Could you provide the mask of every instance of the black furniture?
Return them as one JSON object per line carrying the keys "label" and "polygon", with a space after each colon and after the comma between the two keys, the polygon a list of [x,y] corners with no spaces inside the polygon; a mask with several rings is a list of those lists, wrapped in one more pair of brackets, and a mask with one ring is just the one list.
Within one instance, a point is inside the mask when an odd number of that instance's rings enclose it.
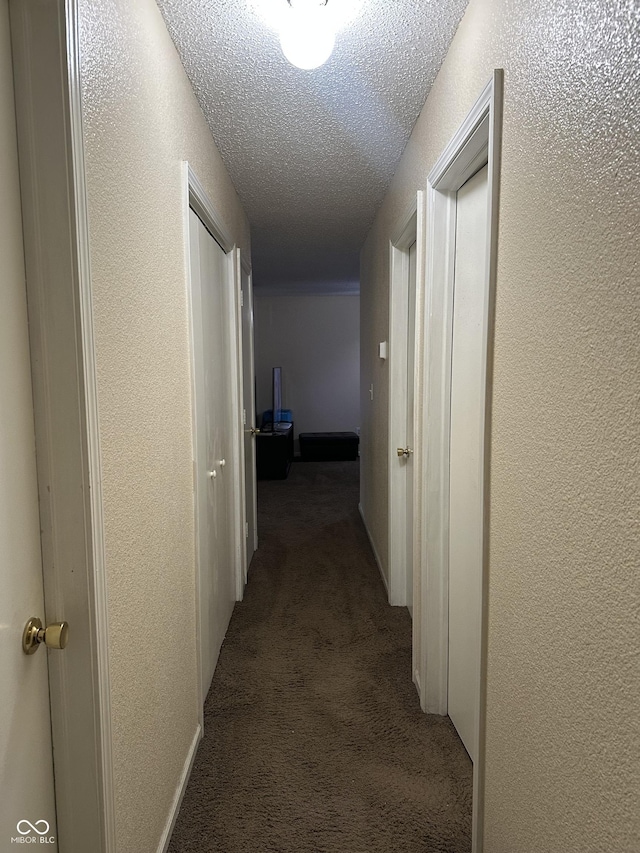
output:
{"label": "black furniture", "polygon": [[319,433],[300,433],[299,438],[302,460],[307,461],[349,461],[356,460],[358,454],[359,436],[354,432],[323,432]]}
{"label": "black furniture", "polygon": [[267,424],[256,436],[256,452],[257,478],[262,480],[273,479],[286,479],[293,459],[294,453],[293,423],[284,423],[280,422],[274,430],[271,424]]}

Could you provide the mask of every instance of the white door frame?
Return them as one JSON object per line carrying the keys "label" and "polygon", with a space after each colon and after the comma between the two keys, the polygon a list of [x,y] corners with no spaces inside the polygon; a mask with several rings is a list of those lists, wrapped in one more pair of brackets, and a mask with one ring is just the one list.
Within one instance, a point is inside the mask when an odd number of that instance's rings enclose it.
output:
{"label": "white door frame", "polygon": [[10,0],[31,354],[46,621],[69,621],[69,645],[65,651],[48,655],[58,839],[60,853],[115,853],[115,826],[108,648],[107,587],[104,546],[100,451],[87,206],[79,70],[77,0]]}
{"label": "white door frame", "polygon": [[243,594],[246,558],[244,546],[244,494],[242,436],[240,349],[240,338],[238,326],[240,319],[240,269],[239,256],[232,238],[194,170],[187,161],[183,161],[183,223],[185,242],[185,260],[188,286],[192,396],[192,415],[195,537],[196,589],[196,610],[195,619],[198,662],[198,687],[200,723],[203,727],[204,688],[201,633],[202,622],[201,611],[203,577],[200,558],[200,532],[198,520],[198,509],[201,498],[195,468],[196,449],[201,439],[198,432],[198,391],[202,369],[202,346],[195,332],[194,297],[189,246],[189,209],[193,209],[227,256],[226,290],[225,300],[228,312],[227,323],[230,334],[230,360],[231,370],[230,383],[232,403],[229,415],[231,422],[232,452],[227,464],[232,486],[232,500],[234,572],[237,600],[241,600]]}
{"label": "white door frame", "polygon": [[390,604],[396,606],[406,606],[407,529],[406,466],[397,456],[397,448],[407,444],[407,355],[408,343],[409,253],[410,246],[416,242],[416,304],[423,277],[418,272],[422,269],[424,253],[423,225],[424,194],[419,190],[409,208],[396,224],[390,244],[389,332],[388,353],[389,388],[388,415],[389,432],[388,447],[389,514],[388,523],[388,595]]}
{"label": "white door frame", "polygon": [[423,321],[426,338],[420,382],[423,407],[416,436],[417,475],[424,497],[420,510],[419,538],[416,544],[420,565],[424,567],[422,589],[414,608],[414,624],[417,616],[420,639],[417,664],[422,706],[425,712],[447,714],[448,638],[449,443],[456,203],[457,190],[484,164],[488,164],[488,217],[483,326],[486,392],[484,401],[483,560],[481,639],[480,706],[478,716],[478,755],[474,765],[473,852],[481,853],[485,741],[486,647],[488,584],[488,514],[489,462],[494,308],[497,254],[499,186],[503,92],[503,71],[497,69],[465,120],[429,173],[427,185],[427,243],[426,302]]}
{"label": "white door frame", "polygon": [[232,374],[231,378],[232,432],[232,452],[234,537],[236,601],[242,601],[247,575],[246,532],[246,498],[244,444],[243,401],[242,350],[242,267],[241,250],[234,247],[232,254],[232,288],[226,291],[231,298],[229,304],[229,327],[231,343],[231,360]]}
{"label": "white door frame", "polygon": [[[250,366],[250,375],[252,379],[250,394],[251,403],[243,419],[243,429],[247,430],[255,426],[256,413],[255,408],[255,355],[253,309],[253,289],[252,266],[251,261],[238,249],[241,273],[247,276],[248,285],[246,291],[242,288],[242,276],[240,280],[242,297],[241,302],[241,309],[248,310],[250,318],[250,333],[247,348]],[[251,444],[250,464],[253,480],[253,491],[254,499],[250,510],[253,522],[254,540],[250,545],[254,554],[258,547],[257,492],[256,449],[255,435]],[[242,400],[244,405],[245,390],[244,385],[244,363],[245,341],[241,338],[241,353],[243,369],[241,374],[242,382]],[[248,560],[245,559],[244,572],[244,584],[246,584],[249,569]],[[244,330],[241,312],[240,319],[240,330]],[[246,514],[246,488],[245,491],[245,522],[247,521]],[[246,460],[244,460],[245,466],[245,479],[246,477]]]}

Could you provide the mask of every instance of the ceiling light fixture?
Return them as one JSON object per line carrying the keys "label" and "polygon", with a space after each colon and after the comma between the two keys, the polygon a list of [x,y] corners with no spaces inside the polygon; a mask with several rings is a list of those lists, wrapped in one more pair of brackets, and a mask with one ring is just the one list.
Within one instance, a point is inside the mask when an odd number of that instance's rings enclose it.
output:
{"label": "ceiling light fixture", "polygon": [[278,33],[283,53],[290,63],[299,68],[309,70],[319,67],[326,62],[331,55],[335,42],[336,33],[352,22],[359,13],[363,4],[363,0],[247,0],[249,6],[263,21],[267,25]]}
{"label": "ceiling light fixture", "polygon": [[331,23],[324,13],[329,0],[288,0],[290,11],[283,23],[280,33],[280,43],[284,55],[292,65],[305,70],[310,70],[320,67],[330,58],[335,42],[335,32],[331,27]]}

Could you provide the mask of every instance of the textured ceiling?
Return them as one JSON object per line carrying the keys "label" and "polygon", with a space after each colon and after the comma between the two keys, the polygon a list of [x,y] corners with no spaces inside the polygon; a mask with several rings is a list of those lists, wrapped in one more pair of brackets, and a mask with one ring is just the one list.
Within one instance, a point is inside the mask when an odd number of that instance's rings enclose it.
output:
{"label": "textured ceiling", "polygon": [[251,222],[255,287],[341,291],[358,288],[359,252],[468,0],[364,0],[357,18],[337,36],[333,55],[323,67],[309,72],[296,69],[282,56],[277,34],[266,26],[246,0],[157,0],[218,146]]}

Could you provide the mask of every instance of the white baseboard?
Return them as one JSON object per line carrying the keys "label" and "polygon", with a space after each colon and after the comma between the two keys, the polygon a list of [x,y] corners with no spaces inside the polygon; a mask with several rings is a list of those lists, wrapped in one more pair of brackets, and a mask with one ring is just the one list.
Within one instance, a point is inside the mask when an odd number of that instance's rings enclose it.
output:
{"label": "white baseboard", "polygon": [[178,815],[191,773],[198,745],[202,735],[202,726],[198,724],[189,750],[187,755],[181,776],[177,786],[173,801],[166,825],[158,847],[158,853],[166,853],[168,848]]}
{"label": "white baseboard", "polygon": [[418,695],[422,700],[422,694],[420,677],[418,668],[415,668],[413,676],[413,681],[415,686],[417,690]]}
{"label": "white baseboard", "polygon": [[368,527],[361,503],[359,503],[358,508],[370,543],[385,589],[387,593],[387,599],[389,596],[389,588],[387,579],[385,576],[380,558]]}

